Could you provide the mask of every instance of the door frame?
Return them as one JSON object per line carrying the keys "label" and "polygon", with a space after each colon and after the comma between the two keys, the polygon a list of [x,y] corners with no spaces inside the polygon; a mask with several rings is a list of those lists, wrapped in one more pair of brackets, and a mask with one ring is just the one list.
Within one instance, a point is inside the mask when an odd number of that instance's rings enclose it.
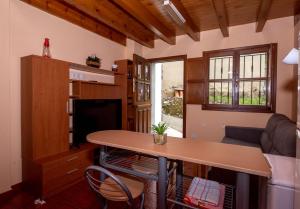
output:
{"label": "door frame", "polygon": [[186,91],[187,87],[186,84],[187,60],[187,55],[178,55],[174,56],[171,56],[155,58],[147,59],[150,64],[157,63],[162,63],[176,61],[182,61],[184,62],[183,66],[184,66],[183,78],[184,86],[183,105],[183,138],[187,137],[186,136],[186,105],[187,107],[186,98]]}

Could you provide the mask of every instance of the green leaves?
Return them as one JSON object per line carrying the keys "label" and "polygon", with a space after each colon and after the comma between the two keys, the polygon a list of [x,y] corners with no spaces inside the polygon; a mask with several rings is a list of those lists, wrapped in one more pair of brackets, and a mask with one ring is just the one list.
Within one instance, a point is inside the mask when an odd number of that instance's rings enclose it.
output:
{"label": "green leaves", "polygon": [[152,127],[153,131],[157,134],[159,135],[163,135],[168,128],[167,124],[163,122],[159,122],[158,125],[153,124]]}

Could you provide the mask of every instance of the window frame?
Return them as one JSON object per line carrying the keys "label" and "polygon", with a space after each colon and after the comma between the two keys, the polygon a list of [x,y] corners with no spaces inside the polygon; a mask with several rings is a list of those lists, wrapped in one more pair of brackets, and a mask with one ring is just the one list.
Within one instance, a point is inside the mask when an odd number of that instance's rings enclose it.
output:
{"label": "window frame", "polygon": [[[205,80],[204,95],[204,103],[202,107],[203,110],[229,111],[248,112],[274,113],[276,109],[276,101],[277,59],[277,43],[273,43],[269,44],[259,45],[243,47],[226,49],[221,50],[207,51],[203,52],[204,61],[206,78]],[[239,105],[239,87],[240,81],[247,80],[254,80],[258,81],[260,79],[254,78],[240,78],[239,74],[240,70],[240,55],[247,54],[259,53],[262,52],[267,52],[268,60],[268,65],[266,80],[266,85],[270,90],[266,91],[266,106],[256,105]],[[209,82],[212,79],[209,79],[209,68],[210,58],[217,57],[221,57],[223,56],[233,56],[232,88],[232,104],[228,105],[224,104],[209,104]]]}

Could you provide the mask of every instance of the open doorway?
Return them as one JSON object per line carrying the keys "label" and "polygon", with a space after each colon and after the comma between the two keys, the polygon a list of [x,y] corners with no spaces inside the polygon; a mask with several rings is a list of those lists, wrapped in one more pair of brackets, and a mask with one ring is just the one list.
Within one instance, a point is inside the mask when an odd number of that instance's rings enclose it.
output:
{"label": "open doorway", "polygon": [[185,118],[184,85],[184,59],[177,59],[179,60],[162,61],[158,60],[152,63],[152,78],[151,85],[152,91],[151,99],[152,107],[151,111],[152,113],[151,118],[152,124],[157,124],[161,121],[166,123],[169,127],[167,131],[168,136],[180,137],[184,137],[185,127]]}

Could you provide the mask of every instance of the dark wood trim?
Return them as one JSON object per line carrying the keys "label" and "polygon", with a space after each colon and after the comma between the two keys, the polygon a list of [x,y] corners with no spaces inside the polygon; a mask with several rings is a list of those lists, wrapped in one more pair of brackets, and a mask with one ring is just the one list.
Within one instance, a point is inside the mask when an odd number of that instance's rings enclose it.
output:
{"label": "dark wood trim", "polygon": [[278,45],[279,44],[275,43],[271,45],[271,52],[272,56],[270,62],[271,66],[270,67],[272,83],[271,89],[272,87],[271,93],[272,91],[271,100],[271,108],[273,112],[276,112],[276,104],[277,86],[277,68],[278,50]]}
{"label": "dark wood trim", "polygon": [[170,56],[157,58],[153,58],[147,59],[150,63],[155,63],[159,62],[162,63],[166,62],[179,61],[181,60],[186,61],[187,59],[187,55],[176,55],[174,56]]}
{"label": "dark wood trim", "polygon": [[[154,63],[160,63],[176,61],[183,61],[184,63],[184,74],[183,78],[184,82],[184,89],[187,89],[187,80],[186,82],[187,74],[186,76],[187,68],[187,55],[175,55],[177,56],[172,56],[157,58],[148,59],[148,60],[151,64]],[[186,109],[187,103],[186,98],[186,94],[184,91],[183,100],[183,137],[186,137]]]}
{"label": "dark wood trim", "polygon": [[261,1],[257,14],[256,31],[257,32],[262,32],[263,29],[266,22],[268,18],[269,13],[272,3],[273,0],[261,0]]}
{"label": "dark wood trim", "polygon": [[267,43],[269,44],[255,45],[251,46],[247,46],[232,48],[220,49],[216,50],[206,51],[203,52],[203,57],[206,53],[208,55],[212,55],[216,56],[220,55],[221,56],[226,55],[226,51],[229,54],[233,54],[233,51],[245,51],[250,50],[255,51],[253,50],[258,50],[258,48],[267,48],[269,49],[271,44],[278,44],[276,43]]}
{"label": "dark wood trim", "polygon": [[266,113],[275,113],[275,111],[267,108],[256,106],[247,106],[233,107],[225,105],[203,105],[202,108],[202,110],[222,111],[239,112],[249,112]]}
{"label": "dark wood trim", "polygon": [[141,22],[157,35],[159,37],[164,41],[169,44],[174,45],[176,44],[176,35],[174,30],[170,30],[167,26],[162,23],[160,19],[159,19],[150,12],[140,1],[141,0],[129,0],[131,1],[125,0],[113,0],[113,1]]}
{"label": "dark wood trim", "polygon": [[217,17],[220,29],[224,37],[229,37],[228,24],[228,17],[226,9],[225,2],[224,0],[212,0],[212,3]]}
{"label": "dark wood trim", "polygon": [[101,36],[120,44],[126,46],[126,36],[118,31],[113,29],[89,16],[84,15],[83,13],[73,8],[69,7],[65,5],[59,0],[46,1],[44,0],[21,0],[30,5],[40,9],[48,13],[63,19],[76,25],[80,27],[84,28]]}
{"label": "dark wood trim", "polygon": [[[244,112],[248,112],[271,113],[276,112],[276,91],[277,83],[276,85],[277,65],[277,43],[268,44],[251,46],[219,50],[210,51],[202,52],[205,60],[205,66],[207,77],[205,84],[205,104],[201,105],[203,110],[226,111]],[[218,81],[218,79],[212,80],[208,80],[209,62],[209,57],[225,56],[229,55],[234,56],[233,65],[232,92],[233,102],[232,100],[232,105],[212,104],[208,104],[209,99],[208,86],[209,81]],[[270,101],[268,101],[268,91],[266,96],[267,98],[267,102],[266,106],[244,105],[238,105],[239,97],[239,90],[236,84],[245,80],[264,80],[271,81],[271,94]],[[266,78],[257,78],[259,79],[251,78],[245,78],[239,79],[240,55],[249,53],[253,53],[266,52],[267,50],[269,58],[268,61],[268,70],[271,74],[270,75],[270,79]],[[224,79],[225,82],[232,79]]]}
{"label": "dark wood trim", "polygon": [[70,63],[70,68],[76,70],[90,72],[100,74],[114,76],[116,73],[110,70],[101,69],[88,66],[75,63]]}
{"label": "dark wood trim", "polygon": [[187,35],[195,41],[200,41],[200,30],[193,20],[184,6],[181,1],[177,0],[173,0],[171,1],[183,17],[185,18],[186,22],[183,24],[173,20]]}
{"label": "dark wood trim", "polygon": [[95,19],[99,22],[101,22],[116,30],[139,43],[147,47],[152,48],[154,47],[154,40],[155,36],[154,33],[147,28],[133,17],[125,12],[120,8],[108,0],[102,0],[100,4],[97,0],[89,0],[87,4],[85,0],[60,0],[64,4],[72,7],[78,10],[86,15],[91,17]]}

